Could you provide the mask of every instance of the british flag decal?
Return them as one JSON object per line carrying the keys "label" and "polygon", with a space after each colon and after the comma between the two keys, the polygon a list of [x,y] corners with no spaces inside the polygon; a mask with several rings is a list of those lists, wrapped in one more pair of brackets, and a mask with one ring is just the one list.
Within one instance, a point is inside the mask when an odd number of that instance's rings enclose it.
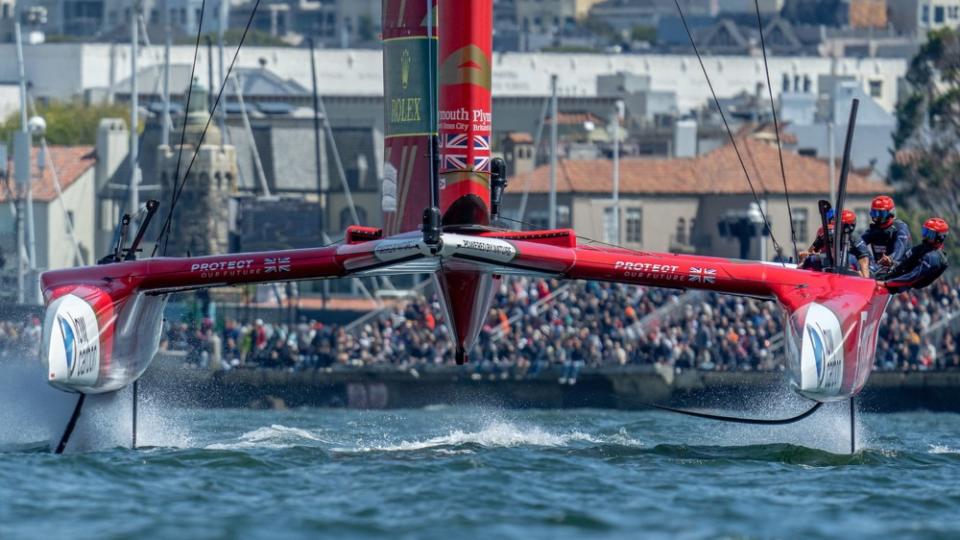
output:
{"label": "british flag decal", "polygon": [[465,150],[467,149],[468,135],[460,133],[461,134],[446,134],[441,140],[441,147],[447,149],[454,149]]}
{"label": "british flag decal", "polygon": [[474,157],[474,163],[473,170],[480,172],[490,172],[490,159],[487,155],[483,157]]}
{"label": "british flag decal", "polygon": [[467,170],[467,156],[464,154],[445,154],[443,156],[443,169],[446,171],[450,171]]}
{"label": "british flag decal", "polygon": [[689,281],[694,282],[711,283],[715,283],[717,270],[713,269],[696,267],[690,267],[689,274]]}
{"label": "british flag decal", "polygon": [[483,151],[490,152],[490,137],[483,135],[473,135],[473,144],[474,150]]}
{"label": "british flag decal", "polygon": [[281,258],[265,258],[264,261],[265,272],[269,273],[290,272],[291,268],[290,259],[289,257],[283,257]]}

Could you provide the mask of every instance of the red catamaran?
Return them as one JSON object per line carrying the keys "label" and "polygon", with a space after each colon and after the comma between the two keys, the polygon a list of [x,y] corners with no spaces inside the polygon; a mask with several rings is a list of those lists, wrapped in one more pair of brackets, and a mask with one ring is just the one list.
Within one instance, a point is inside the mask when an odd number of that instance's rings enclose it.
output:
{"label": "red catamaran", "polygon": [[[114,392],[136,381],[147,369],[159,346],[165,302],[172,292],[236,284],[315,279],[429,273],[436,279],[456,346],[456,362],[467,362],[499,281],[510,275],[609,281],[655,287],[704,290],[776,300],[786,313],[787,359],[794,390],[817,402],[849,399],[862,389],[873,366],[879,323],[890,293],[875,281],[836,272],[811,272],[782,264],[579,245],[574,231],[567,229],[521,232],[493,227],[506,181],[501,162],[492,159],[491,64],[492,0],[439,0],[432,3],[384,0],[383,22],[386,132],[383,228],[348,227],[343,244],[309,249],[192,257],[134,258],[136,246],[118,250],[116,262],[44,273],[41,282],[46,305],[42,349],[50,384],[63,390],[85,394]],[[836,260],[845,260],[838,245]]]}

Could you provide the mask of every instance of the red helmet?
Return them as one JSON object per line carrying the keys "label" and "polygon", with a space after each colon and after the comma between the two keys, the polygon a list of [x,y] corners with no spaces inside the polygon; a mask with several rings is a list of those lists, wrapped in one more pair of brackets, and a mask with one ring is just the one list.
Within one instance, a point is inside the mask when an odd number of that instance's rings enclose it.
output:
{"label": "red helmet", "polygon": [[846,209],[842,212],[841,216],[841,220],[845,230],[851,231],[855,229],[856,225],[856,214],[851,210]]}
{"label": "red helmet", "polygon": [[922,235],[924,242],[928,242],[937,245],[942,245],[948,235],[949,229],[948,223],[943,218],[933,217],[924,222],[922,229]]}
{"label": "red helmet", "polygon": [[876,224],[885,228],[893,223],[895,216],[895,204],[891,197],[884,195],[879,195],[873,199],[870,212],[871,220]]}

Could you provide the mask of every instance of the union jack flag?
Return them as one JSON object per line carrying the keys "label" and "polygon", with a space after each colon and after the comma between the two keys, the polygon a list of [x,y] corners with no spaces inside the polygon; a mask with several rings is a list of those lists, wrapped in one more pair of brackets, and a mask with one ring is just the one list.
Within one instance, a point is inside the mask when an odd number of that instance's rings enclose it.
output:
{"label": "union jack flag", "polygon": [[474,157],[474,171],[485,172],[490,172],[490,159],[487,155],[487,157]]}
{"label": "union jack flag", "polygon": [[689,281],[693,282],[714,283],[716,278],[717,269],[711,269],[695,267],[691,267],[689,271]]}
{"label": "union jack flag", "polygon": [[474,135],[473,140],[473,146],[475,150],[486,151],[490,151],[490,140],[489,136],[481,135]]}
{"label": "union jack flag", "polygon": [[467,156],[464,154],[443,154],[443,166],[445,170],[467,170]]}
{"label": "union jack flag", "polygon": [[462,134],[446,134],[442,141],[442,147],[448,149],[459,149],[466,150],[468,146],[468,135],[460,133]]}
{"label": "union jack flag", "polygon": [[280,258],[265,258],[264,261],[265,270],[267,273],[282,272],[288,272],[291,270],[290,259],[289,257],[284,257]]}

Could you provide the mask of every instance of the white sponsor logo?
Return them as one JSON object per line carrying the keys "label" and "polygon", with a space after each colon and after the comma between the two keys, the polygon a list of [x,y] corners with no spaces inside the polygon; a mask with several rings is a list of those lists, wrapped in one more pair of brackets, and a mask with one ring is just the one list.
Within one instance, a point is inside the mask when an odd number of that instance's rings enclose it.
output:
{"label": "white sponsor logo", "polygon": [[192,263],[190,270],[192,272],[199,272],[201,278],[213,278],[243,276],[255,274],[259,274],[262,270],[253,268],[254,259],[237,259],[235,260],[230,260],[199,263]]}
{"label": "white sponsor logo", "polygon": [[617,261],[614,266],[614,270],[622,270],[624,277],[632,278],[644,278],[657,279],[663,281],[681,281],[685,277],[679,274],[679,266],[675,265],[622,261]]}
{"label": "white sponsor logo", "polygon": [[375,256],[382,261],[391,261],[403,258],[420,253],[420,244],[421,240],[418,238],[407,238],[403,239],[390,239],[379,242],[375,249]]}
{"label": "white sponsor logo", "polygon": [[834,395],[839,391],[843,381],[844,354],[843,347],[844,341],[840,323],[834,312],[822,305],[813,302],[806,310],[801,338],[802,342],[800,350],[800,372],[801,390],[808,391],[821,395]]}
{"label": "white sponsor logo", "polygon": [[90,386],[96,383],[99,376],[100,358],[100,330],[96,315],[92,307],[80,297],[68,294],[56,300],[48,307],[44,326],[43,359],[47,364],[49,382],[58,386],[73,389]]}

